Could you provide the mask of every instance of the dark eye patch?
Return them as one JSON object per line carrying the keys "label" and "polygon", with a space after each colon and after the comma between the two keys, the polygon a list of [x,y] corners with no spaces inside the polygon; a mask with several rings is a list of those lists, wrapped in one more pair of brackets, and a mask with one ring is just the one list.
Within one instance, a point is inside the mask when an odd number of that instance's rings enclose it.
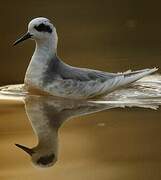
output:
{"label": "dark eye patch", "polygon": [[39,158],[37,162],[37,164],[39,164],[46,165],[51,163],[51,161],[52,163],[55,157],[55,155],[53,154],[50,155],[42,157]]}
{"label": "dark eye patch", "polygon": [[50,26],[46,25],[42,23],[40,25],[36,26],[34,26],[35,29],[40,32],[45,32],[52,33],[52,28],[51,30]]}

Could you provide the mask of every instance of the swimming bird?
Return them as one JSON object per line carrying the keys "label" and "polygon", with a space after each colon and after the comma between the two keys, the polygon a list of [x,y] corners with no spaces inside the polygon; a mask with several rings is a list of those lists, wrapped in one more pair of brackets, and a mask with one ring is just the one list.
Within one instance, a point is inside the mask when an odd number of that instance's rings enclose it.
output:
{"label": "swimming bird", "polygon": [[36,47],[34,53],[32,57],[29,65],[27,69],[24,81],[25,87],[28,91],[37,90],[48,93],[48,94],[52,95],[66,98],[83,99],[93,98],[102,95],[106,94],[118,88],[125,86],[138,80],[145,76],[157,71],[157,68],[147,69],[140,70],[131,72],[132,71],[127,71],[123,73],[112,73],[89,69],[83,68],[74,67],[63,62],[57,55],[57,48],[58,38],[57,34],[56,29],[49,19],[43,17],[39,17],[30,21],[28,25],[28,29],[27,33],[17,40],[14,44],[15,45],[27,39],[33,39],[36,43]]}

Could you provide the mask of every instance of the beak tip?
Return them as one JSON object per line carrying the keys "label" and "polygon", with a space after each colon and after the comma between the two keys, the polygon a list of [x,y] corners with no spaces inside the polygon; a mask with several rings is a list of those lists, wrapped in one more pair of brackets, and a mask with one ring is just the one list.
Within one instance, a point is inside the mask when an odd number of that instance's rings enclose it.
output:
{"label": "beak tip", "polygon": [[[16,45],[15,41],[12,45],[14,47]],[[16,145],[16,144],[15,143],[15,145]]]}
{"label": "beak tip", "polygon": [[19,144],[15,143],[14,145],[19,148],[23,147]]}
{"label": "beak tip", "polygon": [[32,156],[33,152],[34,153],[32,149],[29,148],[19,144],[16,144],[14,145],[21,149],[25,151],[27,153]]}
{"label": "beak tip", "polygon": [[24,35],[19,39],[14,42],[12,46],[14,46],[18,44],[23,41],[28,39],[31,38],[32,35],[29,33],[27,33]]}

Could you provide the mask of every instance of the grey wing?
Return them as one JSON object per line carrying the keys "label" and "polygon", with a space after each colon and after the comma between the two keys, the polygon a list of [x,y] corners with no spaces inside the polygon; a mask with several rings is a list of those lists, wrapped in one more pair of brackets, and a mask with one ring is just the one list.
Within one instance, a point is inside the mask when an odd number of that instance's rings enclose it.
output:
{"label": "grey wing", "polygon": [[103,93],[109,88],[106,86],[113,86],[113,83],[115,83],[115,80],[112,80],[119,75],[118,74],[110,73],[94,70],[82,68],[78,68],[70,66],[61,62],[60,66],[59,67],[59,78],[54,82],[58,82],[54,84],[58,84],[55,87],[60,90],[56,91],[59,93],[56,95],[60,96],[60,95],[65,97],[67,96],[73,98],[83,98],[92,97]]}
{"label": "grey wing", "polygon": [[62,78],[65,79],[72,79],[82,81],[98,80],[102,82],[103,82],[116,76],[118,75],[114,73],[109,73],[96,70],[89,69],[83,68],[78,68],[74,67],[64,64],[61,73]]}
{"label": "grey wing", "polygon": [[[121,73],[110,73],[94,70],[82,68],[78,68],[70,66],[64,63],[61,60],[57,59],[55,61],[56,63],[52,66],[50,66],[54,68],[54,72],[52,68],[51,67],[52,70],[54,83],[48,83],[48,87],[49,91],[53,91],[53,95],[54,94],[58,96],[80,98],[84,98],[91,97],[106,93],[111,91],[121,86],[128,84],[137,80],[145,76],[146,75],[156,71],[156,69],[147,69],[138,71]],[[49,74],[51,73],[46,73]]]}
{"label": "grey wing", "polygon": [[118,75],[113,73],[108,73],[90,69],[80,68],[73,67],[62,62],[58,57],[54,57],[55,59],[53,60],[45,73],[43,81],[43,86],[47,92],[57,96],[70,97],[82,97],[87,97],[99,94],[103,91],[105,90],[104,84],[109,80],[113,83],[112,79]]}
{"label": "grey wing", "polygon": [[50,79],[54,79],[54,77],[59,77],[65,80],[69,79],[74,80],[85,81],[96,80],[105,81],[114,77],[115,76],[117,76],[117,74],[113,73],[109,73],[101,71],[89,69],[84,68],[80,68],[74,67],[64,63],[59,57],[55,56],[48,66],[48,68],[45,73],[46,79],[48,82]]}

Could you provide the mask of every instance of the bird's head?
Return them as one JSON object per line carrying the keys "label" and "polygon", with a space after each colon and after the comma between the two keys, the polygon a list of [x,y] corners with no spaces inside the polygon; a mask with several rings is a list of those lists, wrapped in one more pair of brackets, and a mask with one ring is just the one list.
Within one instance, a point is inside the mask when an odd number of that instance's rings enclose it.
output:
{"label": "bird's head", "polygon": [[13,45],[16,45],[21,42],[25,40],[30,39],[30,38],[35,40],[38,41],[43,41],[51,39],[53,36],[55,41],[56,40],[57,42],[57,36],[56,29],[52,23],[51,23],[49,19],[42,17],[38,17],[40,18],[36,18],[30,21],[28,25],[28,30],[26,34],[25,34],[20,38],[16,41],[15,41]]}
{"label": "bird's head", "polygon": [[24,151],[31,156],[32,163],[36,166],[38,167],[45,168],[53,166],[56,163],[57,159],[56,154],[51,150],[50,152],[49,149],[39,148],[37,147],[33,148],[29,148],[25,146],[19,144],[15,144],[16,146]]}

